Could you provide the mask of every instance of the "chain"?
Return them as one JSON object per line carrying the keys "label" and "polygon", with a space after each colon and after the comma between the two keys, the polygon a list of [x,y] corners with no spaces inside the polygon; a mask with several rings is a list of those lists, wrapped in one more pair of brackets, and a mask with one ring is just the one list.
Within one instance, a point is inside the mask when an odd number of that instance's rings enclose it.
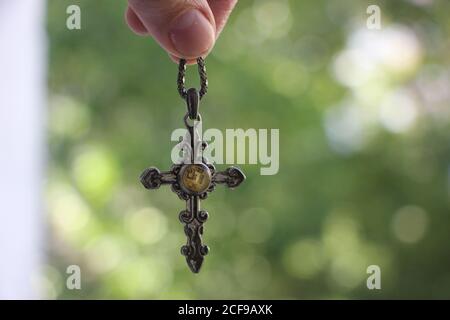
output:
{"label": "chain", "polygon": [[[208,88],[208,82],[207,78],[205,62],[203,58],[199,57],[197,59],[198,71],[200,79],[200,84],[199,97],[201,100],[207,92]],[[186,59],[180,59],[179,66],[177,83],[179,95],[184,99],[188,98],[187,97],[187,91],[185,87]]]}

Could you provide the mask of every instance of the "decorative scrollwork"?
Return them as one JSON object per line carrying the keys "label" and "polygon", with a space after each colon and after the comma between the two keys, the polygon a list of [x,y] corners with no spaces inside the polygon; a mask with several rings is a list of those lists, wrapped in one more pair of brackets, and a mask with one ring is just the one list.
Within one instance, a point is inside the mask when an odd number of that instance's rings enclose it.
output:
{"label": "decorative scrollwork", "polygon": [[158,189],[162,183],[161,179],[161,175],[160,171],[156,168],[152,167],[145,169],[143,173],[141,174],[140,179],[141,182],[146,189]]}
{"label": "decorative scrollwork", "polygon": [[181,252],[185,257],[188,265],[192,272],[198,273],[202,265],[205,255],[207,255],[209,251],[209,247],[202,244],[203,225],[208,218],[208,213],[203,210],[197,210],[197,206],[200,201],[197,199],[190,199],[187,204],[189,208],[180,213],[180,221],[185,224],[184,231],[187,237],[187,243],[181,247]]}
{"label": "decorative scrollwork", "polygon": [[246,178],[244,174],[239,168],[235,167],[231,167],[227,169],[226,172],[228,174],[227,185],[228,187],[233,188],[234,188],[240,185],[245,179]]}
{"label": "decorative scrollwork", "polygon": [[208,212],[204,210],[202,210],[198,212],[197,216],[197,220],[201,223],[205,223],[209,216]]}
{"label": "decorative scrollwork", "polygon": [[187,210],[184,210],[180,212],[179,217],[180,222],[187,224],[191,223],[194,218],[194,217],[191,213],[191,212]]}
{"label": "decorative scrollwork", "polygon": [[189,199],[190,195],[183,190],[180,185],[179,182],[176,182],[171,185],[171,190],[178,195],[178,196],[181,200],[185,200],[187,201]]}

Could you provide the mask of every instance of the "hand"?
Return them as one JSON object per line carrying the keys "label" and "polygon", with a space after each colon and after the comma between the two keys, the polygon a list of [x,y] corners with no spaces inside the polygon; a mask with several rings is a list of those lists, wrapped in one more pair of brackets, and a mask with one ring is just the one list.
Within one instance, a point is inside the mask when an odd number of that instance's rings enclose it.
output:
{"label": "hand", "polygon": [[211,51],[218,36],[224,27],[229,16],[238,0],[128,0],[128,6],[126,14],[126,19],[129,26],[134,32],[140,35],[150,35],[167,51],[174,61],[178,61],[181,58],[187,59],[189,63],[194,63],[197,57],[204,57]]}

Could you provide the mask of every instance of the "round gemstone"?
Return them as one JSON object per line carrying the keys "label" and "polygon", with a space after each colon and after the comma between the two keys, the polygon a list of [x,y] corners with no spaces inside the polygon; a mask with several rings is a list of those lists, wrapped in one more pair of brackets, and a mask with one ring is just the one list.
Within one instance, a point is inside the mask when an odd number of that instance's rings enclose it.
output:
{"label": "round gemstone", "polygon": [[190,164],[186,165],[181,169],[179,181],[182,188],[189,193],[194,194],[200,194],[205,192],[208,188],[211,182],[211,173],[209,169],[206,165],[202,164]]}

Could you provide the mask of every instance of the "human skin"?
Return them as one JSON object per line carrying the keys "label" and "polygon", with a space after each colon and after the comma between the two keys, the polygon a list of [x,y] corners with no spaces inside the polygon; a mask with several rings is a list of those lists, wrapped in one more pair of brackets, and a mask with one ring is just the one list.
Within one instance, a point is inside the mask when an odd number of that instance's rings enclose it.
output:
{"label": "human skin", "polygon": [[128,6],[126,12],[126,20],[129,26],[136,34],[144,36],[151,36],[169,55],[176,63],[181,58],[185,59],[190,63],[195,63],[196,58],[201,57],[206,57],[212,49],[219,35],[225,26],[228,18],[237,2],[237,0],[128,0]]}

